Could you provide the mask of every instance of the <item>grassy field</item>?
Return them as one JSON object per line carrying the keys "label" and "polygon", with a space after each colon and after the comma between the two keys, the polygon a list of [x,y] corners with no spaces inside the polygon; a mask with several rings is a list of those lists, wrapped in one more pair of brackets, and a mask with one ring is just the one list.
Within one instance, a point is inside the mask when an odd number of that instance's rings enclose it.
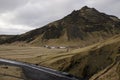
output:
{"label": "grassy field", "polygon": [[[17,60],[15,59],[20,60],[22,60],[36,58],[42,56],[50,55],[63,53],[66,52],[66,49],[49,49],[42,47],[27,47],[13,46],[0,46],[0,57],[2,58],[13,59]],[[34,60],[33,62],[31,61],[30,63],[34,63]]]}
{"label": "grassy field", "polygon": [[25,79],[24,74],[22,72],[21,68],[10,66],[4,65],[0,65],[0,80],[21,80]]}
{"label": "grassy field", "polygon": [[[48,55],[58,54],[66,52],[66,49],[49,49],[42,47],[28,47],[12,46],[0,46],[0,57],[3,58],[15,60],[27,62],[35,64],[39,64],[37,63],[41,62],[42,58],[38,58],[38,57],[42,56],[40,57]],[[2,65],[0,67],[0,80],[21,80],[23,79],[19,79],[23,77],[22,74],[23,74],[21,69],[17,67],[14,67]]]}
{"label": "grassy field", "polygon": [[[90,78],[91,77],[95,74],[96,74],[105,69],[113,63],[116,58],[116,56],[120,56],[119,48],[120,46],[120,35],[116,36],[115,36],[107,40],[82,48],[71,50],[68,53],[66,49],[50,49],[42,47],[34,47],[12,46],[0,46],[0,57],[3,58],[11,59],[26,62],[31,63],[48,67],[58,70],[67,72],[74,75],[78,77],[86,78],[86,77]],[[109,80],[108,78],[104,79],[104,78],[101,80]],[[116,70],[116,74],[120,74],[117,72]],[[113,68],[114,70],[114,65]],[[120,76],[116,76],[119,77],[120,77]]]}

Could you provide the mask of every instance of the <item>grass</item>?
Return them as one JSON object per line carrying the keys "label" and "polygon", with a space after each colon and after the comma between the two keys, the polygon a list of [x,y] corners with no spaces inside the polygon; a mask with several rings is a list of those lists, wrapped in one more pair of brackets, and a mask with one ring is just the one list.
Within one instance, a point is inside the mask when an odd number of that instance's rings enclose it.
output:
{"label": "grass", "polygon": [[26,62],[40,65],[52,68],[58,70],[67,72],[74,75],[78,77],[87,78],[85,77],[89,78],[93,76],[94,74],[98,73],[103,70],[105,69],[114,62],[114,60],[119,53],[118,54],[118,50],[120,46],[120,35],[118,35],[106,40],[101,42],[95,43],[97,44],[92,45],[82,48],[72,50],[68,52],[66,52],[66,49],[49,49],[42,47],[38,47],[22,46],[24,47],[16,46],[0,46],[0,57],[3,58],[12,59],[20,61],[22,61]]}
{"label": "grass", "polygon": [[[101,71],[90,78],[90,80],[120,80],[120,76],[119,75],[120,75],[120,62],[117,62],[115,65],[113,65],[113,67],[110,68],[107,72],[105,72],[112,65],[108,66],[107,68]],[[104,73],[103,75],[102,73]],[[100,77],[99,75],[101,75]],[[97,76],[98,78],[96,78]],[[105,72],[105,73],[104,72]],[[102,75],[101,75],[102,74]],[[99,77],[98,76],[99,76]],[[95,78],[96,78],[96,79]]]}
{"label": "grass", "polygon": [[23,74],[21,68],[10,66],[4,65],[0,65],[0,80],[19,80],[23,79]]}

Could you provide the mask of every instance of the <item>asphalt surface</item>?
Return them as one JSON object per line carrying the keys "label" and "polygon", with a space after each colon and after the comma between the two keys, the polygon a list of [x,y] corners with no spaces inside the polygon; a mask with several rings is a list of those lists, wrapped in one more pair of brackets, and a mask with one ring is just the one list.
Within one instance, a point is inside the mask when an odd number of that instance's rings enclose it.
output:
{"label": "asphalt surface", "polygon": [[19,67],[23,69],[23,73],[25,74],[25,78],[26,76],[28,80],[30,79],[31,80],[85,80],[83,79],[79,79],[67,73],[58,71],[48,68],[40,66],[37,66],[35,65],[22,62],[10,60],[4,59],[0,59],[0,65],[4,65],[15,66]]}

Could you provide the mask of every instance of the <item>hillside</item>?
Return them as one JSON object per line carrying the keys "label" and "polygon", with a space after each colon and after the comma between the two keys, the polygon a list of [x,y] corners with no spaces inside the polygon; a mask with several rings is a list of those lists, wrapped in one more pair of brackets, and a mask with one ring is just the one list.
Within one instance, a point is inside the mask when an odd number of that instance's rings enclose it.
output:
{"label": "hillside", "polygon": [[106,67],[106,69],[101,71],[97,74],[96,73],[93,77],[92,75],[92,79],[91,77],[90,80],[120,80],[120,60],[115,63],[111,65],[113,66],[110,65],[107,69]]}
{"label": "hillside", "polygon": [[1,44],[4,40],[5,41],[10,38],[14,36],[12,35],[0,35],[0,42]]}
{"label": "hillside", "polygon": [[[93,45],[82,48],[77,49],[66,53],[56,54],[49,55],[37,57],[36,59],[40,61],[40,63],[38,64],[42,65],[55,69],[62,71],[69,72],[69,73],[74,75],[78,77],[90,79],[93,75],[97,74],[98,75],[91,79],[92,80],[101,80],[101,79],[98,79],[102,77],[102,79],[103,80],[110,80],[109,78],[114,78],[112,80],[119,80],[120,75],[119,70],[119,65],[118,67],[120,60],[120,50],[119,52],[120,46],[120,34],[109,39]],[[104,77],[104,75],[109,75],[109,77],[108,77]],[[29,60],[33,60],[36,58],[33,58]],[[114,70],[114,68],[117,68],[117,70]],[[116,75],[113,75],[111,72],[112,72]],[[99,77],[96,79],[94,78]],[[42,57],[42,61],[41,59]],[[115,77],[116,79],[114,79]],[[110,70],[110,73],[109,71]],[[104,72],[101,72],[102,71]],[[114,76],[111,76],[112,75]],[[117,75],[117,78],[116,77]]]}
{"label": "hillside", "polygon": [[74,11],[73,12],[62,19],[59,20],[51,23],[42,27],[28,32],[20,35],[10,36],[12,37],[3,40],[1,41],[0,39],[0,44],[4,44],[6,43],[8,44],[18,42],[24,42],[31,45],[41,46],[42,45],[56,45],[73,46],[85,46],[96,43],[97,42],[101,41],[108,38],[120,33],[120,21],[117,17],[105,14],[106,13],[102,13],[93,8],[90,8],[86,6],[82,8],[82,9]]}
{"label": "hillside", "polygon": [[119,67],[120,69],[120,34],[119,34],[108,39],[85,47],[72,50],[72,49],[68,52],[67,53],[67,49],[49,49],[44,47],[40,47],[22,46],[8,46],[4,45],[0,46],[0,57],[3,58],[11,59],[21,61],[30,63],[34,64],[49,67],[58,70],[67,72],[81,78],[86,78],[92,80],[119,80],[120,74]]}

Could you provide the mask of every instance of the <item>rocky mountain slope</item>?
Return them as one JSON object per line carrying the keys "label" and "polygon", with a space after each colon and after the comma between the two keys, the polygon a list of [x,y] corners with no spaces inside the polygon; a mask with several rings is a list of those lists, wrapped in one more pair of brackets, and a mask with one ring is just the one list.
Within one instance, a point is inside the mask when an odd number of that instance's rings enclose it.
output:
{"label": "rocky mountain slope", "polygon": [[34,45],[46,45],[44,44],[51,45],[59,45],[76,46],[84,46],[92,44],[103,40],[113,36],[120,33],[120,21],[117,17],[105,14],[100,12],[93,8],[90,8],[86,6],[82,8],[82,9],[74,11],[73,12],[62,19],[59,20],[51,23],[42,27],[28,32],[20,35],[16,35],[9,38],[8,39],[0,40],[0,44],[10,43],[19,42],[23,42]]}

